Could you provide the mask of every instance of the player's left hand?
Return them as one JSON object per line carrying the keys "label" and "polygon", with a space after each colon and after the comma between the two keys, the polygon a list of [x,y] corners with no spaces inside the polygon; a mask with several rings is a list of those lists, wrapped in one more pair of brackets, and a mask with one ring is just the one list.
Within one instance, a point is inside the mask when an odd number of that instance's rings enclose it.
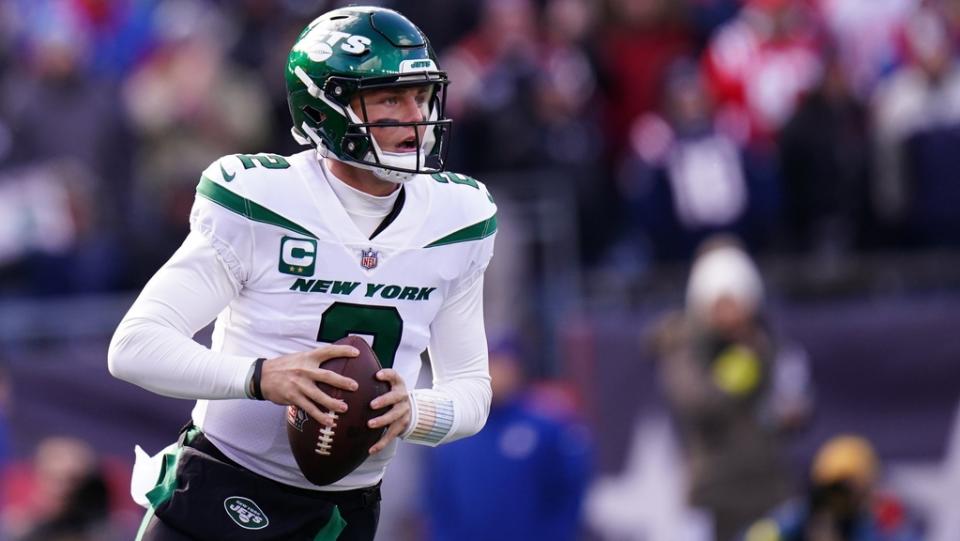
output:
{"label": "player's left hand", "polygon": [[371,455],[380,452],[393,440],[406,431],[411,421],[411,409],[407,389],[403,378],[395,370],[387,368],[379,371],[376,376],[380,380],[390,383],[391,387],[390,391],[378,397],[371,402],[371,407],[375,409],[390,407],[388,412],[367,422],[371,428],[388,427],[381,439],[368,450]]}

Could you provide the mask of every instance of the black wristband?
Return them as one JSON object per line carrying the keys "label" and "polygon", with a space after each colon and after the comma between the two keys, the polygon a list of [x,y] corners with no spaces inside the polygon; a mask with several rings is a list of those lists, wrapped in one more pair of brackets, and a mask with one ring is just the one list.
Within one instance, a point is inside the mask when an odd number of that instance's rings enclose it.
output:
{"label": "black wristband", "polygon": [[253,397],[257,400],[265,400],[262,394],[261,387],[262,368],[266,358],[258,358],[255,362],[253,375],[252,378],[252,389]]}

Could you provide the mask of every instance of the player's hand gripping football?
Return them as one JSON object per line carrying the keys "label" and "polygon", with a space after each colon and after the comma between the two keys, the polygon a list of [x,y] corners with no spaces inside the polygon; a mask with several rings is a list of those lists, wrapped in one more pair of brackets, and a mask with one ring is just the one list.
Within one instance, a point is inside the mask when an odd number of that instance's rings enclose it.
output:
{"label": "player's hand gripping football", "polygon": [[261,393],[265,399],[280,405],[296,405],[323,425],[333,426],[335,421],[330,414],[323,413],[319,406],[325,407],[334,412],[343,412],[347,410],[347,405],[343,400],[334,399],[317,387],[317,382],[323,382],[348,391],[355,391],[358,387],[357,382],[334,372],[322,368],[322,364],[328,360],[341,357],[355,357],[360,353],[354,347],[339,345],[325,345],[310,351],[289,354],[267,360],[263,363],[261,379]]}
{"label": "player's hand gripping football", "polygon": [[376,376],[381,381],[388,382],[391,386],[391,390],[371,401],[371,408],[376,409],[391,407],[388,412],[367,422],[371,428],[378,428],[386,426],[387,428],[380,440],[371,447],[369,451],[371,455],[380,452],[393,440],[406,431],[411,421],[411,409],[407,389],[403,378],[394,369],[381,369]]}

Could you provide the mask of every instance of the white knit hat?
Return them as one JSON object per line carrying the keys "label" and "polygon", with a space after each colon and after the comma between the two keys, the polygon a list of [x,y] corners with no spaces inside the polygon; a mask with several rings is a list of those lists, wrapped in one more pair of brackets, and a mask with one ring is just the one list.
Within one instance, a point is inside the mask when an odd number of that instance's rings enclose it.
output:
{"label": "white knit hat", "polygon": [[747,253],[736,244],[727,242],[708,249],[697,257],[692,267],[688,283],[686,296],[687,310],[699,317],[705,317],[715,302],[724,296],[729,296],[755,311],[759,310],[763,302],[764,292],[763,284],[758,269]]}

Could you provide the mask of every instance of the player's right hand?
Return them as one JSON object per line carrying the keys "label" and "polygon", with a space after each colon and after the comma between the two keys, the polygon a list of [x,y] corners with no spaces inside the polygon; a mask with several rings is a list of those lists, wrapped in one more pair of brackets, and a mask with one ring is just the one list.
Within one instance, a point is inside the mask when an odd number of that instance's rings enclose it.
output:
{"label": "player's right hand", "polygon": [[321,382],[352,392],[359,387],[356,381],[321,367],[328,360],[341,357],[355,357],[359,354],[358,350],[350,346],[334,345],[325,345],[310,351],[289,354],[266,360],[263,364],[260,383],[261,393],[265,399],[280,405],[296,405],[317,421],[327,426],[333,426],[335,421],[332,416],[323,412],[318,405],[334,412],[345,412],[348,405],[343,401],[332,398],[315,385]]}

